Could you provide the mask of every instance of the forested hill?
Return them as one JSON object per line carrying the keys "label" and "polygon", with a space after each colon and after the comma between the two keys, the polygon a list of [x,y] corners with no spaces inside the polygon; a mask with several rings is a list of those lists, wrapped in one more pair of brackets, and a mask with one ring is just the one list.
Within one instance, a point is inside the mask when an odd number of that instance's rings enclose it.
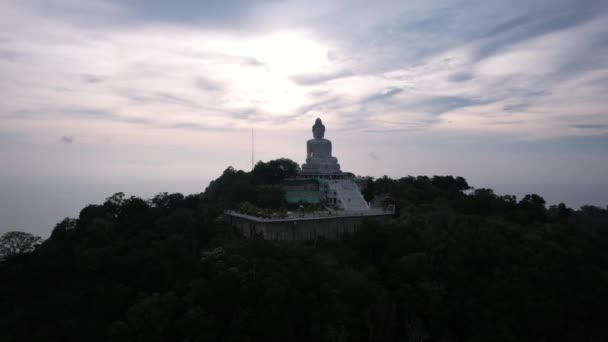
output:
{"label": "forested hill", "polygon": [[249,173],[228,168],[201,195],[160,194],[149,200],[115,194],[99,205],[87,205],[76,219],[66,219],[56,225],[50,237],[31,252],[9,254],[0,265],[0,341],[267,341],[607,341],[608,333],[605,326],[608,307],[608,209],[588,206],[575,211],[562,205],[547,207],[540,196],[501,196],[488,189],[471,189],[464,178],[447,176],[364,179],[366,197],[383,196],[395,201],[398,211],[391,225],[368,222],[355,235],[339,241],[313,241],[304,244],[243,239],[219,220],[222,210],[248,203],[257,206],[281,207],[279,182],[298,173],[298,165],[289,160],[283,159],[259,164]]}

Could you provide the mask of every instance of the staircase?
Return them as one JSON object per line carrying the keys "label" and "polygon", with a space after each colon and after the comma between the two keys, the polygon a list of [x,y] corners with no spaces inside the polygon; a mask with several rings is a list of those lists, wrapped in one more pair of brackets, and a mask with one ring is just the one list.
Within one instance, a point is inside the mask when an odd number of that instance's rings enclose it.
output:
{"label": "staircase", "polygon": [[338,179],[334,180],[331,180],[328,182],[330,190],[335,191],[336,197],[340,199],[343,209],[349,211],[364,210],[368,210],[369,208],[362,195],[358,186],[353,180],[349,179]]}

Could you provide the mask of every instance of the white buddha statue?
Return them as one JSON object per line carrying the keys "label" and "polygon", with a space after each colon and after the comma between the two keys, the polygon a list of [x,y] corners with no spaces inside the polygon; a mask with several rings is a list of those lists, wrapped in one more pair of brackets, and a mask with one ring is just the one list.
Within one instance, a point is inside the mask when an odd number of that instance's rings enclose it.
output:
{"label": "white buddha statue", "polygon": [[340,166],[338,163],[337,158],[332,157],[332,145],[330,140],[324,139],[325,127],[320,118],[317,118],[312,129],[314,139],[307,140],[307,152],[306,163],[302,165],[302,169],[303,173],[312,174],[320,173],[325,174],[340,173]]}

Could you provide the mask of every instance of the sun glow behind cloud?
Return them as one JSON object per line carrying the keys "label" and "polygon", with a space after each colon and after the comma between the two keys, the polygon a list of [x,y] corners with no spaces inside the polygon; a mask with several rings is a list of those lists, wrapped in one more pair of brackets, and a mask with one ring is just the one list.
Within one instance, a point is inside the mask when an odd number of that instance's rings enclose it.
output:
{"label": "sun glow behind cloud", "polygon": [[[165,104],[187,107],[185,111],[181,108],[172,115],[179,116],[179,112],[192,112],[184,119],[195,120],[204,117],[206,123],[220,124],[231,118],[224,116],[225,111],[236,117],[247,118],[254,114],[270,118],[278,118],[291,115],[310,100],[308,90],[293,82],[292,77],[301,74],[331,70],[332,66],[328,58],[328,49],[306,32],[273,32],[262,35],[241,37],[222,33],[199,31],[186,31],[167,28],[152,32],[131,32],[119,35],[111,41],[120,42],[113,47],[116,63],[121,66],[109,78],[119,78],[124,92],[161,93],[170,93],[184,101],[166,99]],[[146,75],[142,77],[129,74],[134,66],[138,70],[137,75]],[[201,83],[199,87],[192,83],[192,78],[199,78]],[[223,115],[214,117],[214,110]]]}
{"label": "sun glow behind cloud", "polygon": [[[251,36],[241,36],[202,30],[167,28],[110,33],[98,40],[54,43],[21,44],[14,46],[19,52],[33,57],[30,63],[18,64],[0,60],[0,66],[8,79],[12,78],[21,87],[6,90],[14,93],[16,101],[12,101],[5,111],[14,113],[35,112],[44,109],[47,115],[64,115],[66,111],[97,112],[111,113],[111,118],[128,123],[146,123],[166,125],[204,125],[210,128],[250,127],[243,119],[261,117],[265,120],[293,115],[294,111],[311,101],[309,90],[296,84],[291,78],[300,74],[330,70],[332,66],[328,58],[328,48],[314,39],[310,33],[283,31]],[[47,48],[52,50],[41,63],[36,60]],[[28,88],[27,96],[23,96],[23,88]],[[80,119],[89,119],[91,115],[83,115]],[[69,120],[79,120],[76,115]],[[99,118],[103,115],[92,115]]]}
{"label": "sun glow behind cloud", "polygon": [[291,81],[291,77],[303,73],[317,72],[330,68],[330,63],[327,56],[329,50],[304,33],[288,32],[275,32],[264,36],[241,39],[231,38],[225,38],[207,46],[212,52],[233,56],[248,56],[250,63],[233,63],[224,65],[219,73],[229,84],[229,90],[225,107],[233,109],[256,107],[262,112],[274,115],[290,115],[298,108],[304,105],[308,99],[306,89],[299,87]]}

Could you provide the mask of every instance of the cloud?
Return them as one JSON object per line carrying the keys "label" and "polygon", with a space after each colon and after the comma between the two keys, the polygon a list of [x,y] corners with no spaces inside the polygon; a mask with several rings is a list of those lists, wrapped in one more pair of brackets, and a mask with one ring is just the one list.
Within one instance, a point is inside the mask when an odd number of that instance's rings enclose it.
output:
{"label": "cloud", "polygon": [[182,130],[182,129],[198,131],[217,132],[237,131],[238,130],[230,127],[217,127],[204,125],[199,123],[187,122],[182,122],[180,123],[162,126],[159,127],[166,128]]}
{"label": "cloud", "polygon": [[527,103],[518,103],[514,104],[507,104],[503,106],[503,110],[509,112],[520,112],[525,110],[531,106],[531,104]]}
{"label": "cloud", "polygon": [[102,79],[103,78],[92,75],[88,75],[84,74],[86,75],[82,75],[82,78],[85,83],[93,84],[102,82]]}
{"label": "cloud", "polygon": [[603,130],[608,129],[608,125],[604,124],[578,124],[576,125],[572,125],[573,128],[580,129],[584,129],[582,130],[588,129]]}
{"label": "cloud", "polygon": [[[42,7],[37,1],[0,5],[3,35],[0,39],[0,91],[9,101],[0,111],[0,117],[8,118],[10,113],[60,113],[84,120],[94,119],[127,124],[135,123],[171,127],[249,127],[252,122],[273,124],[285,128],[293,127],[320,113],[334,117],[337,129],[396,134],[420,128],[441,136],[447,132],[482,132],[490,128],[515,137],[540,138],[603,133],[606,119],[597,115],[606,105],[603,95],[608,77],[608,63],[602,58],[608,51],[606,22],[608,7],[602,1],[538,1],[522,6],[495,0],[478,7],[464,0],[447,4],[425,1],[373,3],[336,1],[312,7],[304,1],[274,2],[186,2],[177,7],[158,1],[111,1],[100,5],[74,0],[55,0]],[[36,22],[42,31],[18,22]],[[100,111],[81,110],[84,103]],[[92,25],[81,25],[88,18]],[[592,124],[595,129],[580,129]]]}
{"label": "cloud", "polygon": [[481,105],[486,104],[492,101],[487,100],[477,100],[468,98],[453,96],[438,96],[436,97],[432,97],[421,102],[420,105],[424,110],[434,115],[437,115],[446,112],[455,110],[461,108]]}
{"label": "cloud", "polygon": [[369,96],[365,98],[360,102],[365,103],[366,103],[385,100],[394,96],[402,92],[404,90],[403,89],[396,87],[389,87],[389,88],[382,90],[380,93]]}
{"label": "cloud", "polygon": [[255,109],[244,109],[246,110],[242,110],[236,111],[232,113],[232,117],[239,119],[248,119],[257,113]]}
{"label": "cloud", "polygon": [[222,91],[220,90],[225,90],[225,86],[219,82],[210,79],[205,77],[197,76],[194,81],[194,85],[198,88],[204,91],[213,92]]}
{"label": "cloud", "polygon": [[17,62],[20,56],[17,52],[8,50],[4,50],[0,49],[0,59],[10,62]]}
{"label": "cloud", "polygon": [[571,3],[561,7],[557,7],[549,10],[545,9],[533,11],[530,13],[506,20],[487,32],[484,36],[485,38],[477,49],[476,58],[480,60],[495,55],[501,50],[520,42],[528,40],[557,31],[563,30],[574,27],[581,24],[594,17],[595,13],[586,9],[580,4]]}
{"label": "cloud", "polygon": [[60,138],[60,142],[63,143],[68,144],[72,144],[74,142],[75,138],[72,136],[63,136]]}
{"label": "cloud", "polygon": [[473,79],[473,75],[471,73],[465,72],[458,72],[453,74],[448,77],[448,80],[452,82],[464,82]]}
{"label": "cloud", "polygon": [[365,129],[364,132],[369,133],[381,133],[379,134],[386,133],[395,133],[414,132],[419,130],[415,128],[396,128],[394,129]]}
{"label": "cloud", "polygon": [[314,85],[332,80],[338,79],[354,75],[351,71],[340,70],[342,71],[337,71],[329,73],[304,74],[295,75],[291,77],[293,81],[301,85]]}
{"label": "cloud", "polygon": [[229,27],[246,24],[254,11],[262,2],[258,1],[218,0],[205,1],[185,0],[181,2],[179,6],[160,0],[129,0],[121,2],[127,10],[125,17],[132,20],[140,21],[149,23],[151,22],[172,23],[183,25],[184,23],[192,25],[209,26],[216,28]]}

